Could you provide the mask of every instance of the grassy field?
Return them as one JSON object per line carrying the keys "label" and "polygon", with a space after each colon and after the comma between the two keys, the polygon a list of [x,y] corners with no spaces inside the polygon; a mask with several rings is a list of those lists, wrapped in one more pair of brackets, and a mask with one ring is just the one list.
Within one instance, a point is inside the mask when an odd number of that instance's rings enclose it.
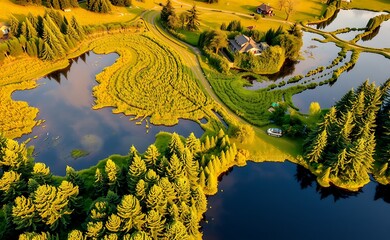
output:
{"label": "grassy field", "polygon": [[174,125],[178,123],[179,118],[190,119],[196,121],[212,115],[213,103],[201,90],[188,67],[183,64],[179,56],[171,49],[148,34],[117,34],[119,35],[108,36],[100,41],[95,41],[92,45],[95,52],[100,53],[106,53],[115,51],[119,53],[121,57],[117,60],[115,64],[107,68],[101,73],[97,75],[97,80],[100,84],[92,90],[96,100],[95,109],[110,106],[115,108],[114,112],[117,113],[121,112],[127,115],[133,115],[137,119],[143,119],[150,116],[150,122],[154,124]]}
{"label": "grassy field", "polygon": [[370,1],[360,0],[354,0],[350,2],[352,3],[344,3],[344,5],[342,6],[349,8],[364,9],[376,11],[385,11],[390,12],[390,10],[389,6],[390,2],[387,0],[374,0]]}
{"label": "grassy field", "polygon": [[[73,16],[75,16],[79,23],[83,25],[89,25],[110,23],[117,22],[124,22],[132,20],[136,17],[146,8],[152,8],[155,4],[145,4],[138,2],[134,1],[134,6],[127,8],[123,7],[119,7],[113,6],[112,12],[107,14],[94,13],[85,9],[85,4],[81,4],[80,8],[73,8],[71,12],[63,12],[61,13],[69,19]],[[44,7],[40,6],[32,6],[34,5],[23,6],[16,4],[11,1],[7,0],[0,0],[0,22],[6,22],[11,14],[20,19],[24,18],[30,11],[34,15],[43,15],[44,11]]]}
{"label": "grassy field", "polygon": [[[185,3],[191,5],[195,2],[197,6],[207,8],[211,8],[228,11],[237,12],[248,14],[255,13],[256,9],[262,2],[254,0],[243,1],[235,0],[219,0],[219,2],[215,4],[208,4],[203,2],[186,0],[182,0],[182,2],[187,2]],[[294,9],[294,13],[290,17],[289,21],[300,21],[312,19],[322,14],[326,7],[321,0],[308,0],[306,1],[295,1]],[[277,4],[278,0],[271,0],[267,1],[274,9],[275,16],[266,18],[278,20],[286,20],[286,14],[284,10],[280,10]],[[177,3],[173,6],[177,8],[181,8],[182,4]],[[187,7],[183,4],[183,8]]]}

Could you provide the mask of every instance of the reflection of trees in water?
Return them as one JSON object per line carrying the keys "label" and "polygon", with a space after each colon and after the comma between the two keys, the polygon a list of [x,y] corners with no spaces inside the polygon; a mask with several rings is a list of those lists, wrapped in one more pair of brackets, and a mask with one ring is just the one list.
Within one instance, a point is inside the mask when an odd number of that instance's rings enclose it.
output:
{"label": "reflection of trees in water", "polygon": [[294,61],[287,59],[286,60],[281,68],[279,72],[272,74],[267,74],[263,76],[265,76],[270,80],[276,81],[274,80],[276,80],[292,74],[295,70],[295,64],[299,63],[299,61]]}
{"label": "reflection of trees in water", "polygon": [[376,186],[376,190],[375,194],[374,199],[375,200],[381,199],[387,203],[390,203],[390,186],[388,185],[383,185],[379,184]]}
{"label": "reflection of trees in water", "polygon": [[309,187],[312,187],[313,182],[314,183],[316,184],[316,189],[317,193],[319,193],[321,199],[324,199],[333,196],[333,198],[335,202],[341,199],[346,199],[352,196],[356,196],[363,191],[360,190],[356,192],[353,192],[341,189],[334,186],[331,186],[326,188],[322,187],[318,184],[316,180],[316,176],[311,173],[310,171],[303,167],[299,165],[297,165],[297,170],[295,176],[295,178],[300,185],[301,189],[305,189]]}
{"label": "reflection of trees in water", "polygon": [[338,8],[331,17],[325,21],[324,21],[320,23],[316,24],[316,28],[319,29],[323,29],[327,27],[329,25],[336,19],[338,14],[340,10]]}
{"label": "reflection of trees in water", "polygon": [[362,41],[368,41],[372,39],[376,36],[378,35],[380,28],[380,26],[378,26],[378,27],[374,29],[371,33],[367,35],[362,37],[362,39],[361,37]]}
{"label": "reflection of trees in water", "polygon": [[71,68],[73,63],[76,62],[77,64],[79,59],[80,59],[84,62],[86,62],[86,57],[89,56],[89,52],[85,53],[83,53],[83,54],[75,58],[69,60],[69,64],[68,66],[64,68],[53,72],[47,75],[47,78],[51,79],[49,80],[54,80],[60,84],[61,84],[61,75],[63,75],[65,79],[67,79],[67,75]]}

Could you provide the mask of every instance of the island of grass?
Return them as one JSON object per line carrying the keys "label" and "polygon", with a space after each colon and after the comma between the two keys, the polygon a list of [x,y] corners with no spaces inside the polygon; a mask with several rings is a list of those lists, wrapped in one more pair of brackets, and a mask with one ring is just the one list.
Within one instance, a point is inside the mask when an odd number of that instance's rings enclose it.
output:
{"label": "island of grass", "polygon": [[88,156],[90,153],[87,151],[80,149],[73,149],[71,152],[71,156],[74,160],[84,157]]}

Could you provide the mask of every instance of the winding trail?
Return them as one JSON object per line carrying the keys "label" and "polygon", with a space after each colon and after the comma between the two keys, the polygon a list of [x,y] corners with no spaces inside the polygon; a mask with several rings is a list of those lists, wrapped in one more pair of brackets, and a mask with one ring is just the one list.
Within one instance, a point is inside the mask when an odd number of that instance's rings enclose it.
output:
{"label": "winding trail", "polygon": [[195,77],[199,80],[202,86],[210,97],[220,105],[225,108],[228,113],[238,121],[247,123],[247,121],[241,118],[234,113],[228,106],[223,103],[215,93],[212,88],[205,76],[200,64],[199,60],[197,56],[200,56],[201,54],[200,50],[196,47],[190,45],[176,39],[158,27],[155,19],[159,16],[159,12],[154,10],[145,11],[141,16],[145,21],[149,30],[157,37],[161,39],[165,39],[165,43],[179,53],[183,60],[183,64],[189,67],[193,73]]}

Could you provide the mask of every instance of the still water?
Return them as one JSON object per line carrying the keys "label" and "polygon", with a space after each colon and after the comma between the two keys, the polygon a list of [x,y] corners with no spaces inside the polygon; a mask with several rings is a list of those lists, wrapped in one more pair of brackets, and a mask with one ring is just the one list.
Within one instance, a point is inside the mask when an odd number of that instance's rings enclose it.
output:
{"label": "still water", "polygon": [[209,197],[209,208],[206,214],[206,218],[202,225],[205,240],[226,240],[230,239],[251,240],[290,240],[313,239],[317,240],[356,239],[387,239],[390,234],[390,222],[388,218],[390,214],[390,204],[383,200],[389,200],[390,188],[378,187],[376,183],[371,182],[358,193],[353,193],[335,189],[318,187],[313,176],[305,170],[289,162],[283,163],[249,163],[244,167],[235,167],[219,184],[219,193],[215,196]]}
{"label": "still water", "polygon": [[[35,145],[35,160],[46,163],[54,174],[65,175],[66,164],[77,169],[83,169],[94,165],[100,160],[114,153],[124,155],[129,152],[129,148],[133,145],[141,152],[145,151],[147,147],[155,141],[155,135],[161,131],[175,132],[187,137],[192,131],[198,138],[204,133],[199,124],[188,120],[180,120],[178,125],[171,127],[150,125],[147,129],[145,121],[140,125],[136,125],[134,121],[129,121],[129,117],[122,114],[113,114],[110,107],[98,110],[92,110],[94,99],[92,95],[92,88],[96,85],[95,76],[104,68],[114,63],[118,56],[118,54],[98,55],[91,52],[71,61],[71,65],[66,69],[52,73],[38,81],[39,87],[31,90],[13,93],[13,99],[26,101],[32,106],[39,108],[38,119],[42,119],[46,122],[34,128],[32,133],[24,136],[18,140],[23,141],[31,137],[30,145]],[[87,151],[90,155],[77,159],[73,159],[70,152],[75,149]]]}

